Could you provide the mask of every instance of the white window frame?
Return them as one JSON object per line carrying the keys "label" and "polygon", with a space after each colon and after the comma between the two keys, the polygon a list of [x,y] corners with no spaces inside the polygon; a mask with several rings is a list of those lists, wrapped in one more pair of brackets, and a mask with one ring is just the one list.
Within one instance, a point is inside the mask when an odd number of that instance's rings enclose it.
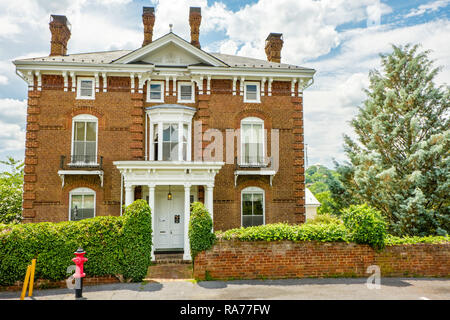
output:
{"label": "white window frame", "polygon": [[[95,78],[91,77],[77,77],[77,95],[76,99],[93,100],[95,99],[95,82],[96,84]],[[92,85],[92,96],[82,96],[81,93],[81,81],[85,81],[87,80],[91,81]]]}
{"label": "white window frame", "polygon": [[256,117],[248,117],[241,120],[240,129],[240,155],[239,164],[242,166],[264,166],[265,164],[264,162],[262,163],[245,163],[244,160],[244,141],[243,126],[244,124],[257,125],[262,125],[261,131],[261,136],[263,140],[262,143],[262,149],[261,160],[265,161],[264,157],[265,155],[265,143],[266,145],[265,133],[264,120]]}
{"label": "white window frame", "polygon": [[[252,81],[245,81],[244,84],[244,103],[259,103],[261,102],[260,97],[260,82]],[[251,100],[247,99],[247,85],[256,85],[256,95],[257,95],[255,100]]]}
{"label": "white window frame", "polygon": [[[75,122],[95,122],[96,124],[96,140],[95,157],[94,155],[95,162],[91,163],[86,163],[86,166],[93,165],[98,165],[97,159],[98,157],[98,118],[92,115],[86,114],[82,114],[76,116],[72,118],[72,129],[71,150],[71,160],[73,159],[74,153],[75,131]],[[74,165],[75,164],[79,165],[79,163],[72,163],[72,160],[70,164]]]}
{"label": "white window frame", "polygon": [[[165,85],[164,81],[148,81],[147,88],[147,102],[155,102],[159,103],[160,102],[164,102],[164,97],[165,89],[164,85]],[[151,86],[152,84],[156,84],[161,85],[161,99],[153,99],[149,98],[151,97]]]}
{"label": "white window frame", "polygon": [[[177,103],[195,103],[195,86],[193,82],[188,82],[178,81],[177,87],[178,91],[177,90],[178,99]],[[191,86],[191,99],[189,100],[181,100],[181,86]]]}
{"label": "white window frame", "polygon": [[68,215],[69,213],[68,220],[69,221],[73,221],[71,220],[72,200],[72,196],[75,195],[84,195],[82,196],[89,195],[93,195],[94,197],[94,213],[93,217],[96,217],[96,192],[93,190],[89,188],[78,188],[71,190],[69,193],[69,210]]}
{"label": "white window frame", "polygon": [[243,216],[244,218],[243,211],[243,195],[246,194],[262,194],[263,215],[263,224],[261,225],[265,225],[266,224],[266,220],[265,203],[265,190],[261,188],[257,187],[246,187],[248,188],[244,188],[241,192],[241,227],[243,227]]}

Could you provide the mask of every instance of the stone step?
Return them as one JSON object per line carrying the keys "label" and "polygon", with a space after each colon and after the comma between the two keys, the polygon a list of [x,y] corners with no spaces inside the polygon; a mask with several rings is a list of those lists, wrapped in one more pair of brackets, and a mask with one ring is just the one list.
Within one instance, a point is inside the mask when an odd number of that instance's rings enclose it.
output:
{"label": "stone step", "polygon": [[190,263],[190,261],[184,261],[183,258],[183,253],[155,253],[155,260],[156,264],[183,264]]}

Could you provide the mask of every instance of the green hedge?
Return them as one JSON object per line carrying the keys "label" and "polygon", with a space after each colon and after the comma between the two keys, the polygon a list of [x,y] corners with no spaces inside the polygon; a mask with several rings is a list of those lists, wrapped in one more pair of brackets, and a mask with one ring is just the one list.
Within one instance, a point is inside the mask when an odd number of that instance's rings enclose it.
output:
{"label": "green hedge", "polygon": [[151,215],[149,206],[144,200],[138,200],[126,208],[123,217],[104,216],[75,222],[70,221],[58,223],[52,223],[48,222],[32,224],[8,225],[0,225],[0,285],[10,285],[19,280],[23,280],[25,275],[27,266],[33,258],[37,258],[36,271],[36,278],[52,280],[62,280],[67,278],[67,267],[74,264],[71,259],[75,257],[73,253],[80,245],[86,252],[86,256],[89,260],[85,265],[85,271],[88,276],[121,275],[125,278],[134,281],[141,281],[146,274],[151,260]]}
{"label": "green hedge", "polygon": [[227,240],[236,239],[243,241],[277,241],[281,240],[302,241],[318,241],[325,242],[346,241],[346,228],[341,224],[314,224],[292,225],[284,223],[276,223],[252,227],[232,229],[224,232],[217,232],[217,237]]}
{"label": "green hedge", "polygon": [[385,241],[385,245],[388,246],[396,245],[409,244],[430,243],[430,244],[445,243],[450,242],[450,240],[449,236],[428,236],[424,237],[414,236],[401,237],[395,236],[388,234],[386,237]]}
{"label": "green hedge", "polygon": [[190,242],[190,250],[192,259],[194,259],[197,254],[202,251],[207,250],[213,245],[216,239],[215,234],[212,232],[213,224],[211,216],[202,203],[198,202],[194,202],[191,206],[191,214],[189,224],[189,229],[188,233]]}

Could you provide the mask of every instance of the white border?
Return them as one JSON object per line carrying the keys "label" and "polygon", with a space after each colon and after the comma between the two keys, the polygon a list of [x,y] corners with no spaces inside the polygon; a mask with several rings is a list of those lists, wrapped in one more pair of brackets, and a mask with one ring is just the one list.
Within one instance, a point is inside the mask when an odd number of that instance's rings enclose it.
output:
{"label": "white border", "polygon": [[246,124],[254,125],[255,124],[262,124],[261,134],[263,141],[262,155],[262,159],[264,160],[266,140],[264,134],[265,131],[264,120],[260,118],[254,117],[247,117],[243,119],[242,118],[240,125],[240,149],[241,153],[240,154],[239,165],[242,166],[263,166],[266,164],[264,163],[256,163],[254,164],[250,163],[246,163],[243,161],[244,157],[244,152],[243,147],[244,143],[243,125]]}
{"label": "white border", "polygon": [[267,224],[266,223],[265,218],[265,190],[261,188],[257,187],[248,187],[241,190],[241,227],[243,227],[243,195],[246,194],[252,194],[259,193],[263,195],[263,225]]}
{"label": "white border", "polygon": [[[261,101],[260,82],[250,81],[245,81],[244,84],[244,103],[261,103]],[[256,91],[257,97],[257,99],[255,100],[247,100],[247,85],[256,85],[257,87]]]}
{"label": "white border", "polygon": [[95,162],[93,163],[86,164],[86,166],[91,165],[98,165],[98,159],[97,161],[98,155],[98,118],[92,115],[88,114],[81,114],[72,118],[72,130],[71,153],[70,165],[75,164],[79,165],[77,164],[79,163],[72,163],[72,158],[74,154],[74,148],[75,122],[95,122],[96,124],[96,139],[95,158]]}
{"label": "white border", "polygon": [[[151,80],[147,82],[147,102],[153,102],[160,103],[164,103],[165,91],[165,86],[164,81],[161,81]],[[150,99],[150,90],[151,84],[160,84],[161,86],[161,99],[158,100],[154,99],[155,100]]]}
{"label": "white border", "polygon": [[71,214],[72,196],[75,195],[94,195],[94,216],[92,217],[96,217],[96,192],[93,190],[89,188],[78,188],[71,190],[69,193],[69,214],[68,221],[72,221],[71,218]]}
{"label": "white border", "polygon": [[[95,78],[91,77],[77,77],[77,94],[76,99],[91,100],[95,100],[95,82],[96,84]],[[92,85],[92,96],[81,96],[81,81],[87,81],[85,80],[91,81]]]}
{"label": "white border", "polygon": [[[177,97],[178,95],[177,102],[180,103],[195,103],[195,87],[194,83],[190,82],[182,81],[178,81],[177,85]],[[191,92],[191,100],[181,100],[181,85],[186,86],[190,85],[192,89]]]}

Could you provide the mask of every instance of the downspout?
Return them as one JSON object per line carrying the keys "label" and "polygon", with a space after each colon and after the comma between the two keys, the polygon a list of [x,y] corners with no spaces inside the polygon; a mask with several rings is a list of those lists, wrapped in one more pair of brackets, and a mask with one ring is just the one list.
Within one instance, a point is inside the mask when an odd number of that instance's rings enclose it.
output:
{"label": "downspout", "polygon": [[122,211],[123,211],[122,207],[123,199],[123,173],[121,173],[121,187],[120,202],[120,216],[122,216]]}

